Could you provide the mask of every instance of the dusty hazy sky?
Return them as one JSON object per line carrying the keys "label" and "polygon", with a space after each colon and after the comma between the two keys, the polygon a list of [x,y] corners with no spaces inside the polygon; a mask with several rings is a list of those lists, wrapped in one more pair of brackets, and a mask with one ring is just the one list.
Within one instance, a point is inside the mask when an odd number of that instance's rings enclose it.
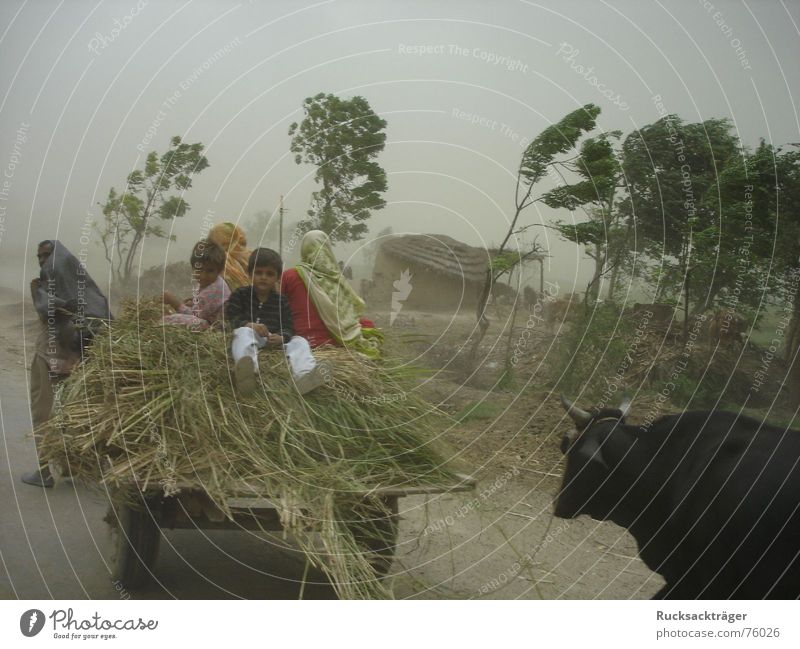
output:
{"label": "dusty hazy sky", "polygon": [[[397,232],[441,232],[476,245],[498,243],[513,208],[514,175],[525,140],[584,103],[600,104],[599,128],[630,131],[659,119],[658,95],[665,110],[692,121],[728,116],[747,146],[762,137],[776,144],[800,141],[797,101],[800,84],[800,7],[797,2],[666,1],[452,2],[325,1],[319,2],[109,0],[105,2],[11,1],[0,3],[0,167],[0,265],[2,285],[18,287],[36,271],[31,248],[39,239],[58,237],[74,250],[87,249],[90,269],[102,283],[107,268],[95,236],[80,237],[112,185],[121,187],[128,172],[142,164],[145,150],[163,150],[172,134],[206,144],[211,167],[198,177],[187,198],[193,209],[174,225],[176,244],[146,243],[144,265],[183,259],[209,220],[246,220],[256,211],[274,209],[282,193],[293,220],[308,208],[313,168],[296,165],[289,153],[288,124],[301,118],[302,99],[325,90],[345,97],[362,94],[388,122],[388,142],[380,161],[389,175],[388,207],[371,220],[372,234],[389,225]],[[536,228],[552,255],[553,273],[583,286],[587,269],[580,250]],[[527,213],[528,224],[570,215],[545,209]]]}

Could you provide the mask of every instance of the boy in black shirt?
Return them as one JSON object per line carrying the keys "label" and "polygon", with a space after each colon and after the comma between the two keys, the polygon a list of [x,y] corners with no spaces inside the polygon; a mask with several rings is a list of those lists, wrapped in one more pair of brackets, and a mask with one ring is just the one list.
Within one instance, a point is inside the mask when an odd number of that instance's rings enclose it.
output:
{"label": "boy in black shirt", "polygon": [[235,365],[235,373],[238,390],[245,396],[252,394],[257,386],[256,374],[258,370],[257,352],[263,347],[284,349],[297,387],[301,394],[306,394],[323,383],[324,378],[306,340],[294,334],[291,314],[287,299],[275,290],[282,272],[282,259],[278,253],[268,248],[258,248],[252,252],[248,264],[248,271],[253,285],[239,288],[232,293],[224,308],[225,321],[233,328],[232,354]]}

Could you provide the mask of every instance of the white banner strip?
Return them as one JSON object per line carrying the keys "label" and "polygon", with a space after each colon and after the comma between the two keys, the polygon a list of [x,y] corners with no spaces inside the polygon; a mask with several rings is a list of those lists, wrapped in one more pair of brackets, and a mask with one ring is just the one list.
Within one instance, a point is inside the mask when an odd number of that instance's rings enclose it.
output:
{"label": "white banner strip", "polygon": [[246,641],[267,647],[368,647],[378,649],[405,649],[433,646],[450,647],[559,646],[605,646],[624,647],[673,646],[706,642],[720,646],[735,639],[735,647],[800,647],[799,602],[517,601],[398,601],[394,602],[264,601],[129,601],[0,601],[0,637],[5,648],[101,643],[116,647],[183,647],[194,641],[205,646],[231,646]]}

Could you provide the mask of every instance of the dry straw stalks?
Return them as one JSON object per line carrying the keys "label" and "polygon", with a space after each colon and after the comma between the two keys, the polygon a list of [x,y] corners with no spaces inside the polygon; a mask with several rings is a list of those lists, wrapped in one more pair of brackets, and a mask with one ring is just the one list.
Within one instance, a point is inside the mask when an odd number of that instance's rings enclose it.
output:
{"label": "dry straw stalks", "polygon": [[431,405],[404,389],[407,377],[340,348],[315,349],[315,357],[329,362],[334,371],[324,386],[303,397],[296,390],[282,352],[262,353],[262,388],[246,400],[235,394],[225,331],[196,332],[160,324],[162,306],[153,302],[126,303],[122,315],[95,338],[87,359],[63,385],[59,405],[44,438],[43,457],[67,467],[74,477],[103,485],[118,496],[141,501],[140,493],[174,495],[182,490],[201,489],[229,516],[228,498],[245,495],[272,497],[279,505],[282,521],[315,565],[327,574],[340,598],[371,598],[391,595],[376,573],[363,540],[386,532],[385,517],[391,514],[374,490],[387,487],[446,487],[459,481],[432,442],[445,420]]}

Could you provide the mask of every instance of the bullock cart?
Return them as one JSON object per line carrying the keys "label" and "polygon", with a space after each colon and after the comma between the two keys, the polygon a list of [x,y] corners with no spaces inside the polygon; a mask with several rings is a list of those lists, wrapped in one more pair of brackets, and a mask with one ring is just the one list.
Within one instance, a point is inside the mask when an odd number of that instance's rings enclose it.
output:
{"label": "bullock cart", "polygon": [[[112,577],[129,590],[146,586],[154,576],[162,530],[180,529],[284,532],[279,502],[269,496],[256,494],[244,484],[240,494],[227,500],[230,514],[224,513],[204,491],[194,488],[180,489],[168,496],[161,487],[142,492],[134,487],[127,491],[119,491],[112,498],[106,521],[116,532]],[[369,527],[372,533],[358,538],[379,577],[387,574],[393,562],[399,524],[399,498],[413,495],[431,495],[469,491],[475,488],[476,480],[468,475],[458,474],[459,481],[447,487],[390,487],[373,490],[369,495],[371,503],[377,499],[380,504],[374,508],[374,516]]]}

